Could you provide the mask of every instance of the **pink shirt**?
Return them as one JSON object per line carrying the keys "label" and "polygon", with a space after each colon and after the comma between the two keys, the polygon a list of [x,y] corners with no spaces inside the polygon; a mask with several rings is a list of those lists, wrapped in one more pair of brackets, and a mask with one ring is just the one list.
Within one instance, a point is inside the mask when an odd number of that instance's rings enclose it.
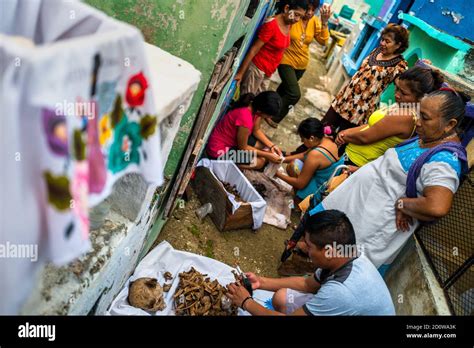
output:
{"label": "pink shirt", "polygon": [[253,131],[254,123],[254,118],[249,108],[247,106],[229,111],[216,125],[208,141],[207,150],[208,155],[217,158],[226,153],[231,147],[237,147],[237,131],[239,126],[249,129],[250,133]]}

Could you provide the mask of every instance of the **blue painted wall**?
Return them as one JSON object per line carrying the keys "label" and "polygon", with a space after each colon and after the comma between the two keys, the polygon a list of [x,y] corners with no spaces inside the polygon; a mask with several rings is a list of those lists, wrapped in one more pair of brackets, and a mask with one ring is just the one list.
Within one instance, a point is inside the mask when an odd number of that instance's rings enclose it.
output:
{"label": "blue painted wall", "polygon": [[[411,9],[416,14],[414,15],[436,28],[459,38],[474,41],[474,18],[473,14],[474,10],[474,1],[470,0],[435,0],[433,3],[428,0],[416,0]],[[458,24],[455,23],[451,15],[442,15],[448,11],[451,11],[462,15],[463,17]]]}

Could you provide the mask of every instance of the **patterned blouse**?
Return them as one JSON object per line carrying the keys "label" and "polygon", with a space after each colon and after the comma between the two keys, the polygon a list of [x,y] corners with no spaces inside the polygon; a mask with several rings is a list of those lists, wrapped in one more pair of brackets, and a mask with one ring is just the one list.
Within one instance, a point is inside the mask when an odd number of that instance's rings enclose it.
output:
{"label": "patterned blouse", "polygon": [[366,123],[369,116],[375,111],[381,95],[388,85],[395,80],[395,78],[407,69],[407,63],[401,55],[386,61],[377,60],[377,56],[380,51],[380,47],[378,47],[364,60],[360,68],[345,87],[342,88],[332,103],[332,107],[340,116],[356,125],[362,125]]}

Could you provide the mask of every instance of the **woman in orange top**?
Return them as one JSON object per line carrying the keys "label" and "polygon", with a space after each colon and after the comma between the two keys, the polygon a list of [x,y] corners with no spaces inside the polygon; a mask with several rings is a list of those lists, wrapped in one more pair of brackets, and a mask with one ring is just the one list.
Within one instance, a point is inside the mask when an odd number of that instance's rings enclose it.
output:
{"label": "woman in orange top", "polygon": [[270,119],[266,119],[267,123],[274,128],[286,117],[292,107],[294,107],[301,97],[301,92],[298,82],[303,75],[310,61],[310,56],[309,45],[315,40],[322,45],[326,45],[329,38],[328,24],[328,20],[331,14],[331,9],[329,5],[323,5],[320,9],[320,18],[315,16],[315,11],[320,7],[320,0],[308,0],[308,8],[303,18],[298,22],[292,25],[290,32],[291,42],[290,46],[285,52],[282,61],[278,67],[278,71],[282,82],[277,90],[283,101],[283,105],[279,115]]}

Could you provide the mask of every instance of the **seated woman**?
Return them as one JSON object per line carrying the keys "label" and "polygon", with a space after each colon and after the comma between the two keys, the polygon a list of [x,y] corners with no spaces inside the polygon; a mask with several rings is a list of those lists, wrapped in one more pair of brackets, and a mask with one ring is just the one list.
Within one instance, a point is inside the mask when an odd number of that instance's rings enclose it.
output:
{"label": "seated woman", "polygon": [[310,216],[320,211],[332,209],[338,209],[344,212],[353,223],[358,244],[363,247],[364,253],[382,273],[393,260],[421,222],[433,221],[446,215],[451,208],[453,197],[459,186],[462,169],[465,169],[466,153],[460,142],[460,127],[465,115],[465,108],[468,97],[449,88],[442,88],[421,99],[420,113],[416,123],[416,131],[418,136],[386,151],[384,155],[362,167],[358,170],[332,192],[318,205],[309,211]]}
{"label": "seated woman", "polygon": [[304,145],[309,149],[304,152],[286,157],[284,163],[290,163],[287,168],[288,176],[277,172],[276,176],[291,185],[295,189],[297,198],[303,200],[309,195],[314,194],[315,199],[318,203],[321,199],[321,195],[325,188],[324,183],[330,178],[337,166],[342,165],[344,161],[338,157],[337,150],[337,146],[332,138],[325,136],[323,123],[315,118],[308,118],[301,122],[298,128],[298,132]]}
{"label": "seated woman", "polygon": [[[241,97],[226,115],[218,122],[210,136],[206,150],[208,157],[212,159],[222,159],[233,160],[242,169],[261,169],[268,161],[276,163],[280,163],[282,157],[282,153],[278,146],[274,145],[263,132],[260,127],[262,118],[270,118],[279,114],[282,103],[280,96],[276,92],[270,91],[260,93],[256,97],[252,94],[241,95]],[[264,150],[265,146],[270,150]]]}
{"label": "seated woman", "polygon": [[349,129],[340,132],[336,139],[337,145],[348,144],[345,150],[347,159],[345,163],[354,166],[360,167],[376,159],[384,154],[387,150],[412,137],[415,133],[416,109],[420,101],[425,95],[441,88],[444,81],[443,77],[439,71],[420,67],[413,67],[401,74],[395,81],[396,91],[395,96],[396,104],[392,107],[388,109],[383,109],[375,111],[369,118],[367,125]]}

